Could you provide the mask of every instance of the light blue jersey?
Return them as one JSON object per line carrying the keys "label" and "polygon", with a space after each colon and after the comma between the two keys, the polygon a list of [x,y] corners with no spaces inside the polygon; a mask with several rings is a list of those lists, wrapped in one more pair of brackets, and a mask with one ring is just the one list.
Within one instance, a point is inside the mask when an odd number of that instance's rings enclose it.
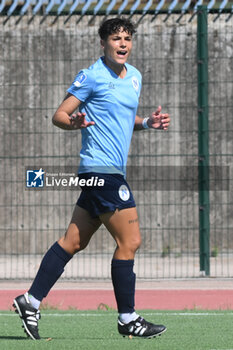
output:
{"label": "light blue jersey", "polygon": [[119,173],[125,175],[127,159],[135,121],[141,87],[141,75],[139,71],[129,64],[125,64],[127,71],[126,76],[122,79],[117,76],[109,67],[105,65],[103,57],[100,57],[92,66],[79,72],[71,86],[67,91],[79,99],[82,103],[79,108],[81,112],[86,112],[86,121],[94,121],[95,125],[89,127],[81,130],[82,134],[82,148],[80,152],[81,161],[80,162],[79,173],[95,172],[104,173]]}

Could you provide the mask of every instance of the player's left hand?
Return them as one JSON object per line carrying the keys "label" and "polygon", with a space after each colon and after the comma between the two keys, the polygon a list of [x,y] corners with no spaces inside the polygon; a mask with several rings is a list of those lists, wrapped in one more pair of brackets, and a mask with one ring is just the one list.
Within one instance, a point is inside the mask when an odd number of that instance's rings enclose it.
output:
{"label": "player's left hand", "polygon": [[86,128],[95,124],[95,122],[93,121],[88,122],[85,117],[86,115],[86,113],[78,112],[79,113],[74,113],[70,116],[69,117],[70,122],[73,129],[79,129]]}
{"label": "player's left hand", "polygon": [[161,113],[162,107],[160,106],[158,106],[157,110],[154,112],[152,114],[149,118],[147,122],[149,128],[159,129],[166,130],[168,129],[170,122],[170,115],[166,113]]}

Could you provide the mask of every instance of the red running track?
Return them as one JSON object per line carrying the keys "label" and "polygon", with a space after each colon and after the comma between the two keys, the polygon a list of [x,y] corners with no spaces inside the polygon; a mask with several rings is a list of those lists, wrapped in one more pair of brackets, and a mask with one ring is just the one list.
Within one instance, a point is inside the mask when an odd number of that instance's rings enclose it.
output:
{"label": "red running track", "polygon": [[[136,309],[171,310],[197,309],[220,310],[233,310],[233,290],[200,290],[196,289],[192,290],[183,290],[137,290],[136,295]],[[43,303],[48,307],[56,307],[54,308],[65,310],[73,308],[80,310],[95,310],[99,308],[105,308],[105,305],[116,310],[116,304],[113,291],[111,290],[77,290],[73,289],[63,290],[65,289],[51,291],[48,297],[44,299]],[[14,297],[25,292],[25,290],[0,290],[0,310],[8,310],[12,309],[12,302]]]}

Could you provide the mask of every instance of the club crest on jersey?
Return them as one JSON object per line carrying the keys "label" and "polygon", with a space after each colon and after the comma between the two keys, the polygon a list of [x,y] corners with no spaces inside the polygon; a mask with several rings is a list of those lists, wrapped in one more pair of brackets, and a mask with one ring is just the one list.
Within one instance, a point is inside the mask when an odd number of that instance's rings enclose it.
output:
{"label": "club crest on jersey", "polygon": [[74,83],[74,84],[76,87],[80,87],[82,83],[86,80],[87,77],[85,73],[80,73],[77,77],[77,78]]}
{"label": "club crest on jersey", "polygon": [[130,193],[128,187],[125,185],[121,185],[118,191],[119,195],[119,196],[123,201],[127,201],[130,197]]}
{"label": "club crest on jersey", "polygon": [[139,83],[137,78],[134,76],[132,79],[132,83],[135,90],[138,91],[139,87]]}

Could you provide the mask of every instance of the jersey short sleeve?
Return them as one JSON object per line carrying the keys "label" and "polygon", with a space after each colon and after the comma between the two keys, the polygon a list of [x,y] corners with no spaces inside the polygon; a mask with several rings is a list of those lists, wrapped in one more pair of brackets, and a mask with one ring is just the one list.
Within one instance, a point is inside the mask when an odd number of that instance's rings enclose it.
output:
{"label": "jersey short sleeve", "polygon": [[67,90],[67,92],[73,95],[80,100],[80,101],[85,102],[92,93],[95,86],[95,80],[92,72],[88,70],[84,70],[80,71],[75,78],[72,84]]}

